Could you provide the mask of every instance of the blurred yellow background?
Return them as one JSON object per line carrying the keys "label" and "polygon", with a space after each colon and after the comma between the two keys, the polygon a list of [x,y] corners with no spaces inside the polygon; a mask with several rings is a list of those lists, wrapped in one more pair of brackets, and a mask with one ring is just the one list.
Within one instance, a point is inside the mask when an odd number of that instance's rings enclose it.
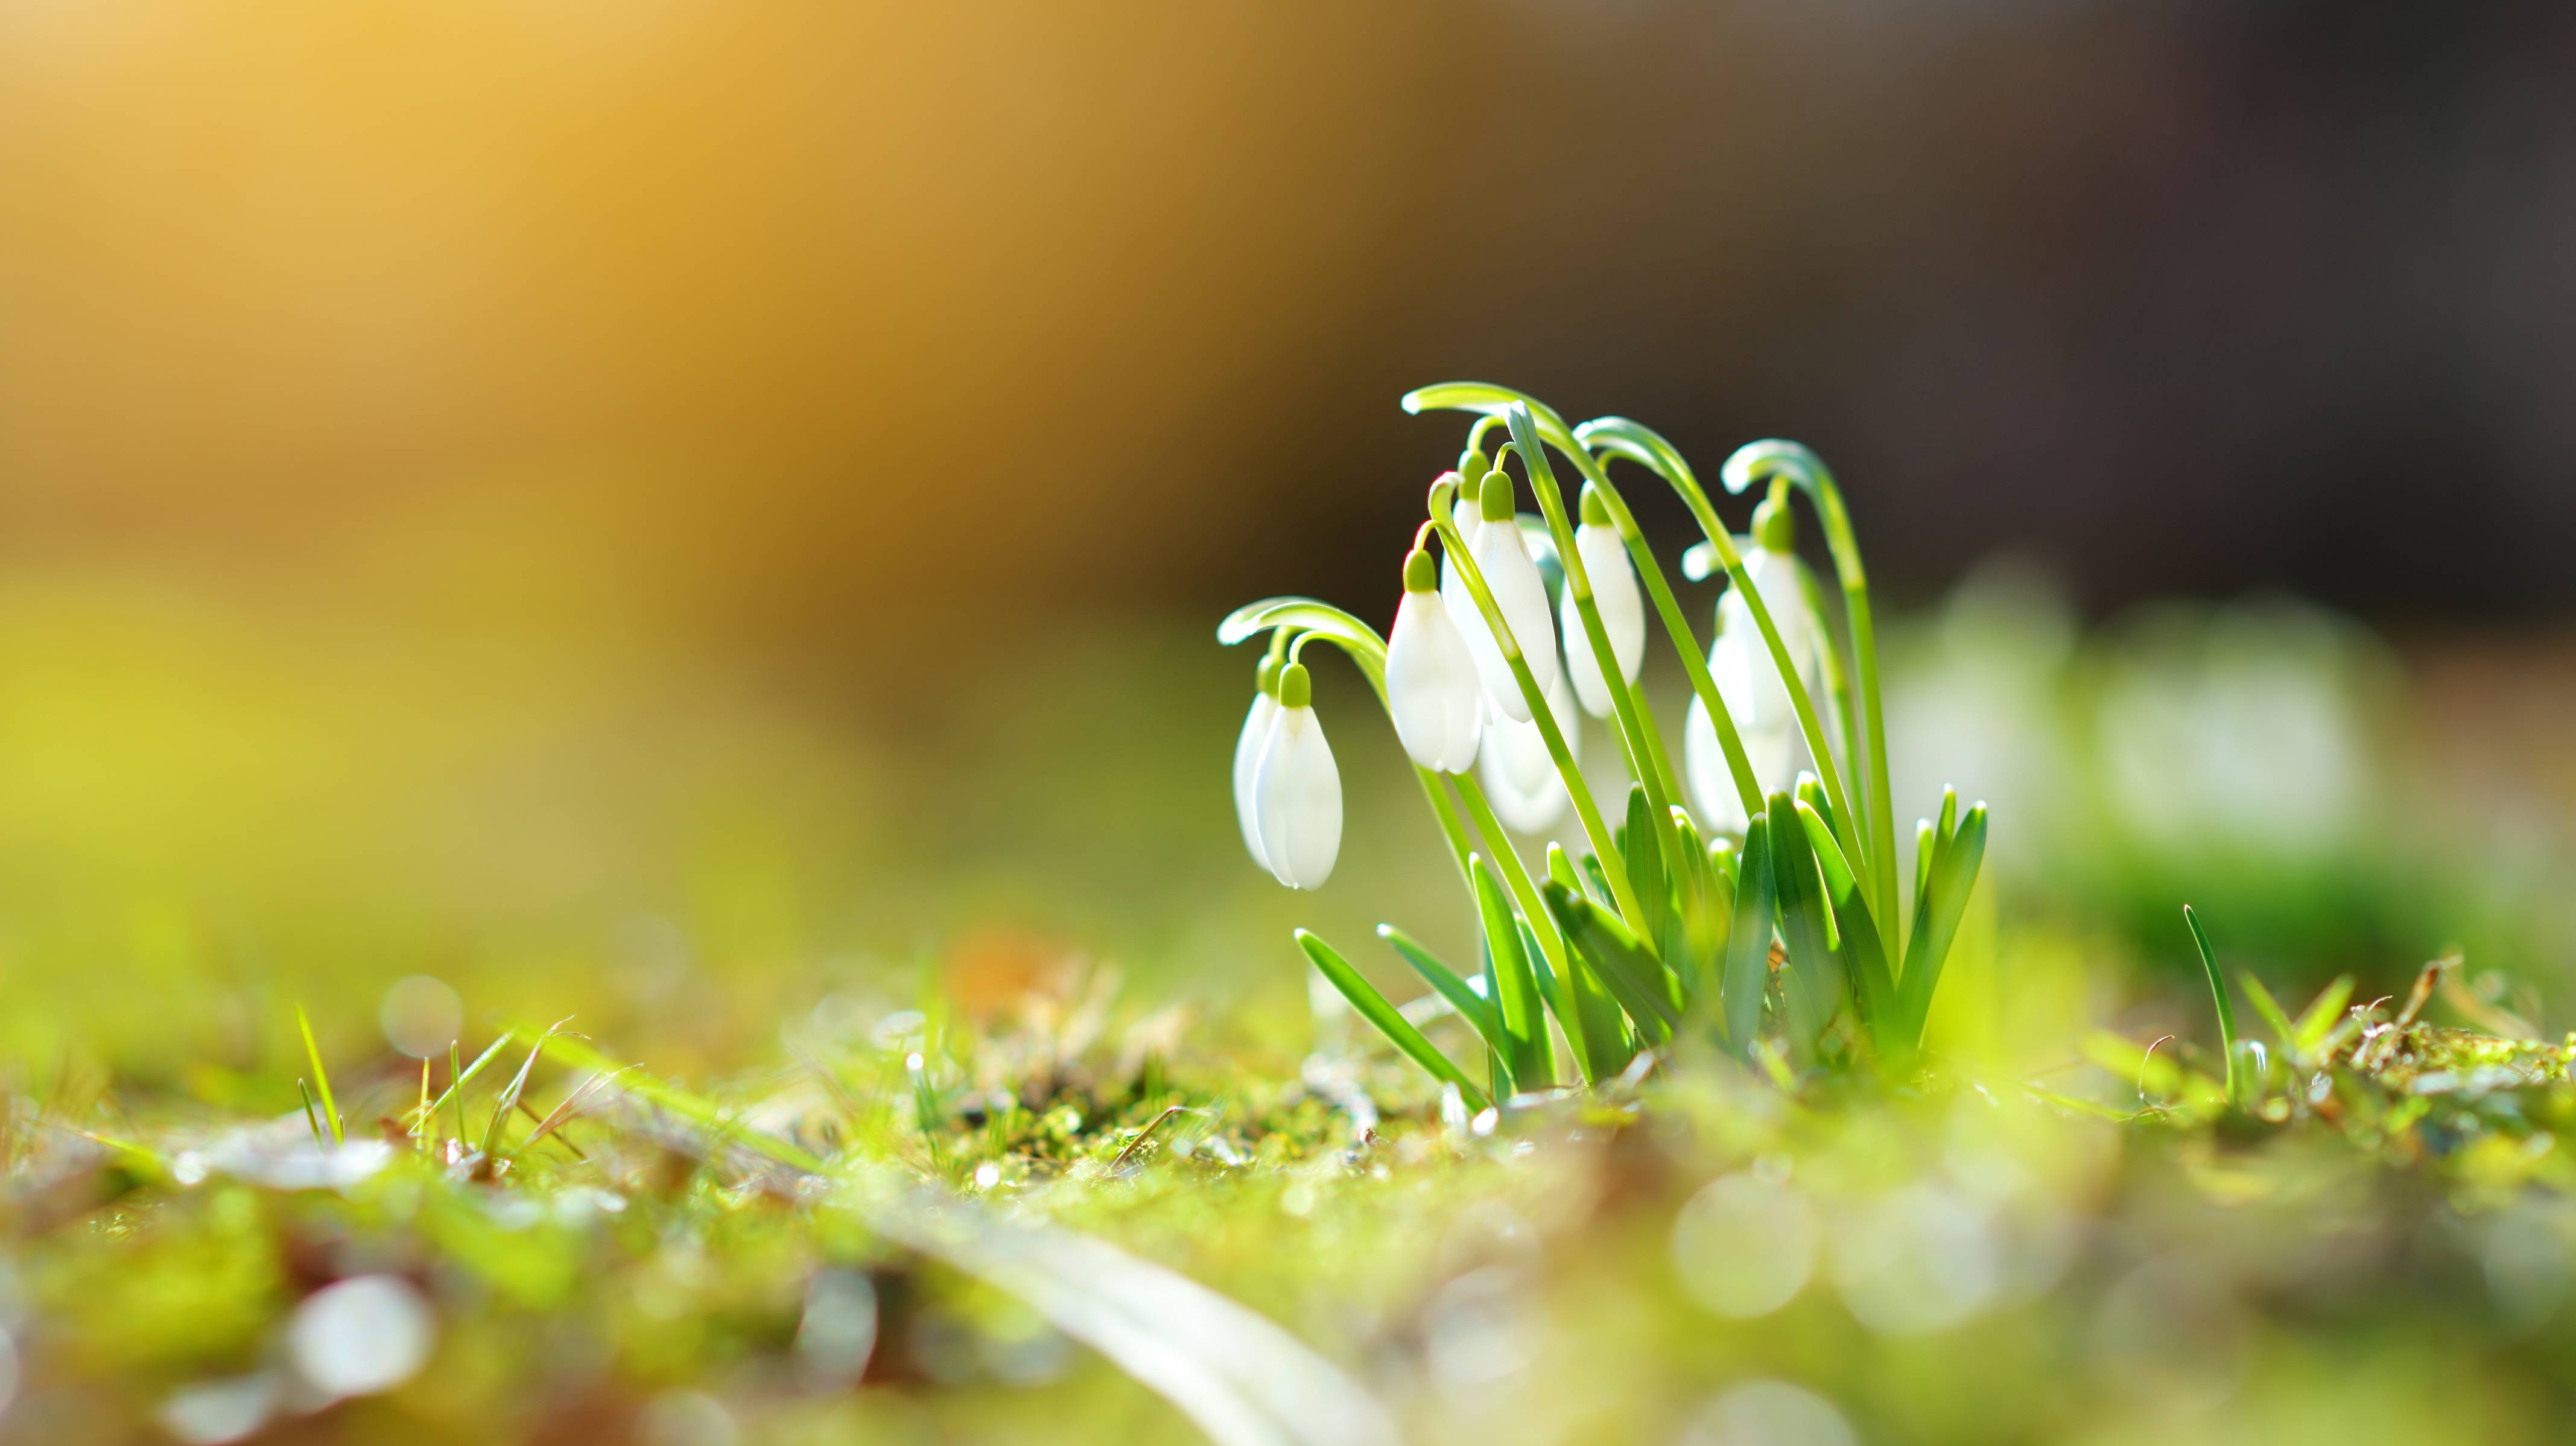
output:
{"label": "blurred yellow background", "polygon": [[[2092,613],[2153,593],[2291,585],[2381,620],[2555,617],[2565,571],[2512,566],[2565,536],[2571,436],[2556,418],[2576,349],[2462,290],[2517,286],[2546,312],[2568,221],[2479,169],[2401,144],[2424,115],[2563,144],[2576,123],[2542,106],[2565,29],[2523,12],[2444,32],[2450,69],[2415,60],[2421,35],[2293,6],[2263,19],[2146,6],[1412,5],[711,5],[687,0],[180,4],[0,0],[0,1000],[0,1044],[35,1059],[71,1040],[148,1073],[164,1044],[249,1069],[295,993],[357,1048],[384,979],[419,970],[457,980],[477,1010],[589,1012],[718,1055],[829,989],[868,987],[962,928],[1009,924],[1135,964],[1166,994],[1299,993],[1287,923],[1358,938],[1375,919],[1454,910],[1395,759],[1348,680],[1326,683],[1355,797],[1345,889],[1286,897],[1234,857],[1222,768],[1251,667],[1207,638],[1224,606],[1272,591],[1316,591],[1382,620],[1419,486],[1456,448],[1456,431],[1395,413],[1409,385],[1477,375],[1663,427],[1707,466],[1753,435],[1802,435],[1843,469],[1865,539],[1898,601],[1931,601],[1981,555],[2015,548],[2054,563]],[[2498,565],[2424,574],[2409,499],[2435,462]],[[2431,379],[2465,356],[2489,379],[2473,408]],[[2447,197],[2439,229],[2407,202]]]}

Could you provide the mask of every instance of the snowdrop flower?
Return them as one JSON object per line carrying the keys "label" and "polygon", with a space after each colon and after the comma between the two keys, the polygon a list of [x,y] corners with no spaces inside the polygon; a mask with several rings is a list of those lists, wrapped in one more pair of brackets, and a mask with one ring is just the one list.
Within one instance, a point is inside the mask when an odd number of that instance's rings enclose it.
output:
{"label": "snowdrop flower", "polygon": [[1264,862],[1282,883],[1295,888],[1318,889],[1329,876],[1337,856],[1342,824],[1342,797],[1336,763],[1311,704],[1311,680],[1301,663],[1289,662],[1279,673],[1278,712],[1264,743],[1255,769],[1254,806]]}
{"label": "snowdrop flower", "polygon": [[[1756,778],[1765,794],[1788,788],[1807,757],[1786,686],[1742,594],[1732,587],[1718,602],[1718,630],[1707,661],[1718,692],[1735,724]],[[1811,698],[1818,685],[1823,628],[1808,602],[1795,555],[1793,521],[1785,499],[1765,501],[1755,513],[1752,545],[1744,554],[1745,565]],[[1685,724],[1685,768],[1689,790],[1701,817],[1712,830],[1740,834],[1746,826],[1745,810],[1705,706],[1694,695]]]}
{"label": "snowdrop flower", "polygon": [[[1500,470],[1489,472],[1477,490],[1481,525],[1466,537],[1470,553],[1543,696],[1555,690],[1560,673],[1554,625],[1544,582],[1523,541],[1513,514],[1513,483]],[[1490,627],[1462,586],[1457,597],[1465,615],[1453,604],[1452,613],[1465,637],[1487,695],[1503,717],[1520,722],[1530,721],[1529,707]]]}
{"label": "snowdrop flower", "polygon": [[[1472,639],[1485,633],[1482,616],[1464,582],[1462,571],[1445,554],[1440,564],[1440,600],[1463,638]],[[1479,500],[1482,472],[1444,474],[1443,480],[1456,478],[1457,492],[1451,519],[1462,542],[1471,550],[1484,524]]]}
{"label": "snowdrop flower", "polygon": [[1279,711],[1276,692],[1283,659],[1273,655],[1262,658],[1257,675],[1257,694],[1237,739],[1232,774],[1234,799],[1244,843],[1254,862],[1268,869],[1254,807],[1255,774],[1263,746]]}
{"label": "snowdrop flower", "polygon": [[[1597,488],[1587,483],[1580,497],[1581,524],[1575,532],[1576,550],[1593,591],[1593,598],[1622,677],[1633,685],[1641,670],[1645,645],[1645,613],[1637,575]],[[1597,718],[1607,718],[1615,704],[1597,663],[1570,587],[1564,590],[1560,608],[1567,667],[1583,709]]]}
{"label": "snowdrop flower", "polygon": [[[1520,722],[1489,714],[1477,774],[1498,818],[1515,831],[1530,834],[1542,833],[1557,821],[1570,800],[1536,721]],[[1581,761],[1578,715],[1568,687],[1561,674],[1547,693],[1549,709],[1578,769]]]}
{"label": "snowdrop flower", "polygon": [[1388,641],[1385,674],[1388,707],[1403,747],[1419,766],[1437,771],[1462,774],[1473,765],[1479,747],[1485,705],[1469,646],[1435,589],[1435,569],[1430,555],[1417,545],[1404,564],[1404,594]]}

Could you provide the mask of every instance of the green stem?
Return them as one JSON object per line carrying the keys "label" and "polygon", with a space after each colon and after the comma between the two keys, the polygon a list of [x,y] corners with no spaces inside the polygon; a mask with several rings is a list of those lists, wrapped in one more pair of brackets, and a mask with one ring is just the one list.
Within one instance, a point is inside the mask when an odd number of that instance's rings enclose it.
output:
{"label": "green stem", "polygon": [[[1385,686],[1385,643],[1368,624],[1345,611],[1309,598],[1288,597],[1263,600],[1235,611],[1219,626],[1220,643],[1234,645],[1266,629],[1273,630],[1272,649],[1275,655],[1302,645],[1309,638],[1320,638],[1338,647],[1362,673],[1392,724],[1393,718]],[[1413,770],[1452,853],[1462,881],[1473,897],[1473,882],[1468,863],[1471,846],[1459,817],[1438,784],[1436,772],[1413,763]],[[1292,646],[1281,643],[1293,630],[1299,633]]]}
{"label": "green stem", "polygon": [[[1684,863],[1670,808],[1673,797],[1660,773],[1652,765],[1653,751],[1644,741],[1633,689],[1613,650],[1567,513],[1562,491],[1549,464],[1533,412],[1524,404],[1515,404],[1504,414],[1559,555],[1567,587],[1613,707],[1613,720],[1631,774],[1646,790],[1657,849],[1665,864],[1665,878],[1679,877]],[[1643,918],[1632,914],[1632,923],[1650,953],[1660,954],[1661,944]]]}
{"label": "green stem", "polygon": [[[1723,528],[1676,451],[1648,430],[1614,417],[1569,430],[1555,412],[1523,394],[1488,383],[1447,383],[1417,390],[1402,399],[1407,412],[1447,408],[1482,413],[1479,426],[1517,401],[1529,408],[1540,436],[1571,460],[1600,491],[1624,544],[1637,567],[1671,641],[1681,655],[1686,675],[1708,714],[1749,818],[1763,809],[1765,800],[1730,714],[1716,688],[1701,648],[1631,510],[1590,449],[1597,431],[1608,451],[1642,463],[1676,488],[1706,528]],[[1679,796],[1679,779],[1671,778],[1668,785]]]}
{"label": "green stem", "polygon": [[1893,811],[1874,626],[1864,565],[1837,482],[1813,451],[1797,443],[1774,439],[1747,444],[1731,455],[1721,470],[1721,480],[1731,493],[1740,494],[1756,482],[1783,475],[1808,495],[1822,526],[1844,597],[1865,726],[1869,792],[1876,804],[1867,817],[1877,908],[1881,920],[1892,920],[1896,911]]}
{"label": "green stem", "polygon": [[[1623,418],[1610,417],[1587,422],[1574,433],[1585,443],[1636,460],[1665,478],[1685,502],[1744,600],[1780,675],[1838,823],[1852,830],[1860,827],[1820,717],[1766,603],[1745,566],[1741,554],[1706,493],[1676,448],[1649,428]],[[1865,836],[1857,833],[1841,841],[1864,885],[1862,896],[1875,902],[1880,896],[1869,884],[1883,871],[1874,867],[1876,856],[1863,847]],[[1744,490],[1733,474],[1736,462],[1730,459],[1725,477],[1731,492]],[[1875,697],[1875,667],[1869,673],[1868,696]],[[1830,520],[1826,528],[1830,540],[1835,530]],[[1866,614],[1865,588],[1860,612]],[[1847,518],[1841,530],[1848,537]]]}
{"label": "green stem", "polygon": [[1447,559],[1476,603],[1522,693],[1594,851],[1600,859],[1622,913],[1631,928],[1642,931],[1644,914],[1619,853],[1554,717],[1552,709],[1487,584],[1449,514],[1453,490],[1444,482],[1432,488],[1429,511],[1442,539]]}

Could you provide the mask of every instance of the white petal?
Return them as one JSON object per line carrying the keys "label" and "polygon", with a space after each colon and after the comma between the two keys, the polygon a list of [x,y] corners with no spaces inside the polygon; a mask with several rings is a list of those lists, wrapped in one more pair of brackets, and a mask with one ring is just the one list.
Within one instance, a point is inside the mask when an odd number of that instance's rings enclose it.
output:
{"label": "white petal", "polygon": [[[1740,730],[1747,734],[1774,731],[1795,732],[1797,725],[1787,689],[1748,605],[1738,590],[1730,589],[1718,602],[1719,635],[1712,646],[1709,661],[1714,680]],[[1747,568],[1812,700],[1818,687],[1821,627],[1808,605],[1792,557],[1756,547],[1746,553]]]}
{"label": "white petal", "polygon": [[1264,853],[1276,877],[1291,887],[1315,889],[1329,877],[1337,856],[1342,824],[1342,799],[1337,766],[1312,707],[1282,708],[1262,752],[1255,780],[1256,811],[1260,821]]}
{"label": "white petal", "polygon": [[[1560,671],[1555,632],[1544,581],[1521,541],[1517,525],[1489,524],[1476,535],[1471,547],[1476,561],[1529,670],[1543,694],[1553,693]],[[1504,715],[1520,722],[1529,720],[1528,704],[1482,617],[1470,609],[1474,620],[1460,619],[1486,691]]]}
{"label": "white petal", "polygon": [[[1557,771],[1536,721],[1520,722],[1489,716],[1485,745],[1479,760],[1478,776],[1498,817],[1511,828],[1524,833],[1540,833],[1552,826],[1570,801],[1561,776]],[[1574,761],[1580,767],[1580,735],[1573,704],[1562,678],[1550,698],[1550,707]]]}
{"label": "white petal", "polygon": [[1749,824],[1747,814],[1706,708],[1695,691],[1686,713],[1684,747],[1685,781],[1690,794],[1695,818],[1705,832],[1742,835]]}
{"label": "white petal", "polygon": [[1577,547],[1594,590],[1594,597],[1623,677],[1633,684],[1641,672],[1646,646],[1645,602],[1634,564],[1614,528],[1588,526],[1577,529]]}
{"label": "white petal", "polygon": [[[1697,819],[1712,831],[1742,835],[1748,818],[1711,719],[1697,695],[1693,695],[1685,722],[1685,776]],[[1739,738],[1763,795],[1789,789],[1806,756],[1792,732],[1783,729],[1739,730]]]}
{"label": "white petal", "polygon": [[1439,599],[1427,594],[1405,593],[1387,646],[1386,677],[1389,710],[1407,753],[1422,767],[1461,774],[1474,764],[1482,728],[1484,702],[1467,642]]}
{"label": "white petal", "polygon": [[[1577,549],[1594,589],[1594,600],[1624,679],[1633,682],[1641,669],[1644,646],[1643,606],[1633,566],[1613,529],[1586,525],[1576,532]],[[1602,679],[1570,588],[1562,596],[1559,610],[1568,670],[1583,708],[1595,717],[1608,718],[1614,710],[1614,702]]]}
{"label": "white petal", "polygon": [[1277,699],[1265,692],[1260,692],[1248,712],[1235,750],[1232,775],[1234,799],[1245,846],[1255,862],[1265,868],[1269,867],[1263,849],[1255,805],[1254,782],[1261,751],[1278,711]]}

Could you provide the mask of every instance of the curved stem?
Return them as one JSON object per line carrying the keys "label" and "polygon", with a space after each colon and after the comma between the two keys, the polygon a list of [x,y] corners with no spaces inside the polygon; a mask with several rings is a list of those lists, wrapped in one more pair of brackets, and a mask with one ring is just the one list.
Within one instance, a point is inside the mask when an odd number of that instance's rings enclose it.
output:
{"label": "curved stem", "polygon": [[1556,721],[1550,704],[1531,671],[1523,652],[1450,515],[1451,490],[1445,482],[1433,487],[1429,511],[1442,539],[1447,559],[1479,608],[1525,700],[1595,852],[1601,860],[1624,919],[1641,934],[1645,917],[1623,862]]}
{"label": "curved stem", "polygon": [[[1761,632],[1792,704],[1792,708],[1840,826],[1851,836],[1841,839],[1847,856],[1865,883],[1887,872],[1876,867],[1879,856],[1863,848],[1862,821],[1856,816],[1818,712],[1759,589],[1754,584],[1731,535],[1716,514],[1714,506],[1677,449],[1655,432],[1627,419],[1611,417],[1585,423],[1576,433],[1585,441],[1645,465],[1668,481],[1689,507]],[[1862,894],[1874,911],[1879,907],[1876,889],[1864,886]],[[1729,476],[1730,491],[1742,490]]]}
{"label": "curved stem", "polygon": [[1730,492],[1740,494],[1757,481],[1782,475],[1807,495],[1818,516],[1843,594],[1865,729],[1870,807],[1867,823],[1874,866],[1874,906],[1888,931],[1897,917],[1893,809],[1874,628],[1864,564],[1839,488],[1829,469],[1811,449],[1794,442],[1772,439],[1746,444],[1729,457],[1721,471],[1721,480]]}
{"label": "curved stem", "polygon": [[[1408,413],[1435,409],[1480,412],[1479,428],[1517,402],[1529,408],[1539,434],[1572,462],[1602,493],[1615,525],[1683,662],[1685,673],[1710,719],[1749,818],[1767,806],[1737,730],[1709,672],[1705,656],[1639,526],[1599,460],[1592,455],[1590,432],[1617,418],[1570,430],[1553,410],[1520,392],[1486,383],[1444,383],[1416,390],[1401,400]],[[1671,470],[1653,454],[1614,445],[1614,453],[1630,456],[1667,478],[1707,527],[1724,530],[1676,453],[1643,428],[1637,428],[1669,454]],[[1666,765],[1668,784],[1677,797],[1682,787]]]}
{"label": "curved stem", "polygon": [[[1312,599],[1287,597],[1264,600],[1236,610],[1219,626],[1219,642],[1231,646],[1267,629],[1273,630],[1273,653],[1301,648],[1306,640],[1320,637],[1338,646],[1362,672],[1392,724],[1384,678],[1385,644],[1368,624],[1346,612]],[[1451,851],[1462,880],[1473,898],[1473,879],[1468,860],[1471,848],[1463,825],[1434,772],[1416,763],[1411,765]],[[1298,632],[1293,642],[1283,644],[1292,631]]]}
{"label": "curved stem", "polygon": [[[1654,766],[1655,752],[1643,736],[1636,697],[1611,645],[1567,515],[1562,491],[1546,458],[1535,415],[1526,404],[1515,404],[1504,413],[1558,552],[1568,591],[1593,654],[1594,664],[1612,701],[1614,722],[1633,777],[1644,787],[1650,807],[1650,823],[1667,878],[1682,877],[1681,845],[1672,820],[1666,780]],[[1634,920],[1640,936],[1650,936],[1656,931],[1642,919]],[[1649,952],[1660,952],[1660,943],[1648,943]]]}

